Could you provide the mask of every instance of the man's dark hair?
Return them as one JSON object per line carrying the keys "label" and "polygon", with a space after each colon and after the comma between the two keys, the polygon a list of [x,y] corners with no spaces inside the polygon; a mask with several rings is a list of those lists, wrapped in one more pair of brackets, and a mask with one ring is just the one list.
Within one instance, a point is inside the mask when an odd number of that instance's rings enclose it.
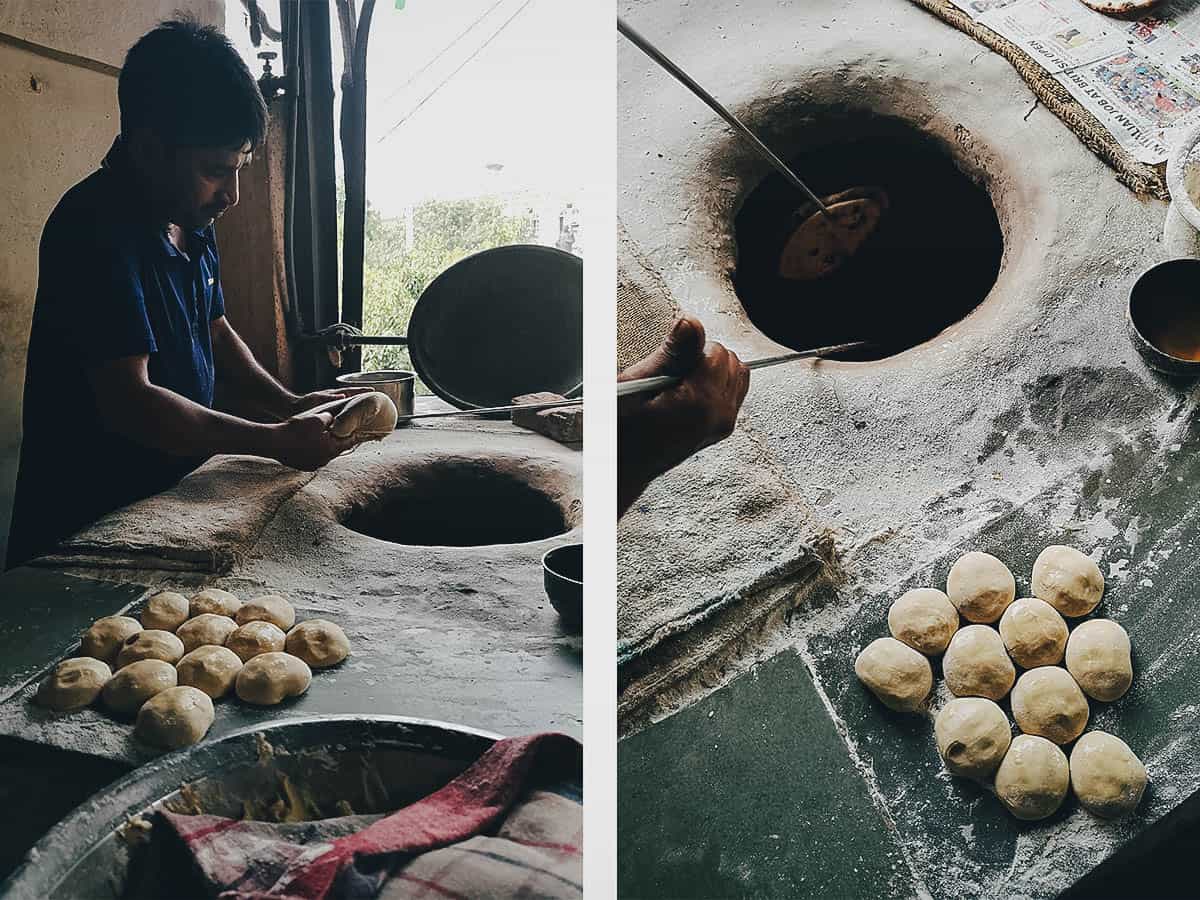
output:
{"label": "man's dark hair", "polygon": [[240,147],[248,141],[253,149],[261,144],[266,131],[267,109],[256,82],[237,50],[219,30],[184,17],[164,22],[138,40],[128,52],[119,77],[118,92],[122,133],[128,136],[136,128],[147,127],[171,145],[227,148]]}

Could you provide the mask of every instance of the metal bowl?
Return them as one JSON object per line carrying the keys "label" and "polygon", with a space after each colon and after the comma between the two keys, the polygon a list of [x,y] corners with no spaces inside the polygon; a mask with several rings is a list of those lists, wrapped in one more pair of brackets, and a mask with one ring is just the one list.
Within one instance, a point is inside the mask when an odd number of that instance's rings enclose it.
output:
{"label": "metal bowl", "polygon": [[272,806],[294,804],[292,797],[302,796],[310,819],[345,814],[345,802],[354,813],[387,813],[430,794],[460,774],[498,739],[497,735],[450,724],[393,716],[331,716],[293,719],[271,725],[251,727],[159,758],[137,769],[85,803],[44,836],[0,889],[5,900],[108,900],[129,895],[145,844],[131,839],[129,819],[150,815],[160,808],[187,814],[203,813],[236,818],[273,819]]}
{"label": "metal bowl", "polygon": [[1135,347],[1150,367],[1165,374],[1193,377],[1200,376],[1200,259],[1185,258],[1165,261],[1150,268],[1137,279],[1130,292],[1126,315],[1127,330]]}
{"label": "metal bowl", "polygon": [[548,597],[566,628],[577,631],[582,629],[583,581],[583,543],[573,543],[554,548],[543,555],[544,585]]}
{"label": "metal bowl", "polygon": [[351,373],[337,376],[337,382],[349,386],[366,386],[386,394],[393,402],[401,419],[398,423],[398,427],[407,424],[409,420],[404,418],[414,413],[415,374],[411,372],[402,370],[377,370],[355,373]]}

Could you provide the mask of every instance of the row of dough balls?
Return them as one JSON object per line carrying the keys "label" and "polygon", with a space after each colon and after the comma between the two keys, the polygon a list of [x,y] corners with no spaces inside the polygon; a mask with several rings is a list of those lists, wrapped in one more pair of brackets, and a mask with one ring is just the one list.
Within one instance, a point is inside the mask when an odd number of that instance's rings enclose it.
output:
{"label": "row of dough balls", "polygon": [[[1131,647],[1127,633],[1118,623],[1105,619],[1088,620],[1070,631],[1063,616],[1083,616],[1095,609],[1103,593],[1103,578],[1094,562],[1072,547],[1051,546],[1036,560],[1030,585],[1035,597],[1015,599],[1015,577],[1001,561],[987,553],[969,552],[952,566],[945,593],[932,588],[909,591],[892,605],[887,618],[893,637],[874,640],[855,660],[856,674],[884,704],[900,712],[921,710],[934,685],[928,657],[943,653],[943,674],[954,699],[939,712],[934,727],[939,752],[951,773],[983,780],[994,775],[997,796],[1018,819],[1041,819],[1055,812],[1072,784],[1084,808],[1109,818],[1133,811],[1148,781],[1144,766],[1123,740],[1099,731],[1081,737],[1090,715],[1086,695],[1105,702],[1120,698],[1132,683]],[[1012,689],[1012,713],[1023,733],[1013,740],[1008,718],[997,704]],[[1078,739],[1069,760],[1059,747]],[[959,615],[975,623],[959,629]],[[1026,670],[1017,680],[1014,662]],[[999,621],[998,632],[987,624]]]}
{"label": "row of dough balls", "polygon": [[83,635],[79,657],[63,661],[39,686],[35,701],[56,711],[80,710],[99,698],[109,711],[124,716],[136,715],[135,736],[149,744],[171,750],[200,741],[216,717],[212,702],[233,691],[244,701],[258,705],[273,705],[305,692],[311,681],[312,669],[336,665],[349,655],[349,642],[342,628],[322,618],[295,624],[295,610],[284,598],[272,594],[244,602],[229,592],[210,587],[188,599],[175,592],[161,592],[150,597],[141,612],[141,621],[125,616],[107,616],[94,622]]}

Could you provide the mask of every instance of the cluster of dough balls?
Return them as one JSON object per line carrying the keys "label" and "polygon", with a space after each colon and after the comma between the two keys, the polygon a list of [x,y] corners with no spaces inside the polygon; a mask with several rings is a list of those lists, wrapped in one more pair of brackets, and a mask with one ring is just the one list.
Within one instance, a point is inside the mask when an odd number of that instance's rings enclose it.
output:
{"label": "cluster of dough balls", "polygon": [[39,705],[58,711],[82,709],[98,700],[108,711],[122,717],[136,717],[135,736],[152,746],[173,750],[200,741],[216,717],[212,702],[232,693],[251,705],[272,705],[304,693],[312,680],[312,669],[337,665],[349,655],[350,643],[341,627],[325,619],[314,619],[297,624],[295,610],[286,599],[273,593],[244,602],[228,591],[208,587],[189,598],[172,591],[157,592],[145,602],[139,620],[128,616],[108,616],[95,621],[82,636],[79,656],[61,662],[40,684],[34,698]]}
{"label": "cluster of dough balls", "polygon": [[[855,675],[889,708],[903,712],[924,711],[934,684],[930,657],[942,655],[942,675],[953,698],[938,711],[933,729],[937,748],[949,773],[992,783],[999,800],[1016,818],[1039,820],[1056,812],[1072,787],[1083,808],[1107,819],[1127,814],[1138,805],[1148,780],[1144,765],[1121,739],[1098,730],[1084,734],[1090,715],[1089,699],[1111,703],[1125,694],[1132,682],[1131,644],[1123,627],[1109,619],[1089,619],[1070,629],[1064,617],[1077,618],[1091,614],[1103,597],[1104,581],[1097,564],[1074,548],[1058,545],[1044,549],[1033,566],[1030,597],[1017,598],[1015,577],[1004,563],[990,554],[970,551],[953,563],[944,592],[926,587],[904,593],[888,610],[890,636],[873,640],[855,659]],[[1014,737],[1009,719],[999,703],[1007,697],[1020,734]],[[1061,747],[1074,743],[1069,759]]]}

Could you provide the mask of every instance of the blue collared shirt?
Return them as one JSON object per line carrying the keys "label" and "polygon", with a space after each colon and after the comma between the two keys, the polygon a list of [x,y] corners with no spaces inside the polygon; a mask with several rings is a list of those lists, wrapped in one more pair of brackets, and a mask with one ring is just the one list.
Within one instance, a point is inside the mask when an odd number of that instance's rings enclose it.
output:
{"label": "blue collared shirt", "polygon": [[101,168],[63,195],[44,227],[40,248],[38,284],[26,369],[22,443],[8,555],[10,566],[36,555],[113,509],[166,489],[203,460],[195,457],[182,458],[133,443],[109,430],[90,391],[87,370],[97,364],[124,357],[148,355],[149,381],[211,408],[215,384],[210,322],[224,315],[219,260],[213,226],[187,233],[187,252],[180,251],[168,239],[164,224],[151,221],[118,139]]}

